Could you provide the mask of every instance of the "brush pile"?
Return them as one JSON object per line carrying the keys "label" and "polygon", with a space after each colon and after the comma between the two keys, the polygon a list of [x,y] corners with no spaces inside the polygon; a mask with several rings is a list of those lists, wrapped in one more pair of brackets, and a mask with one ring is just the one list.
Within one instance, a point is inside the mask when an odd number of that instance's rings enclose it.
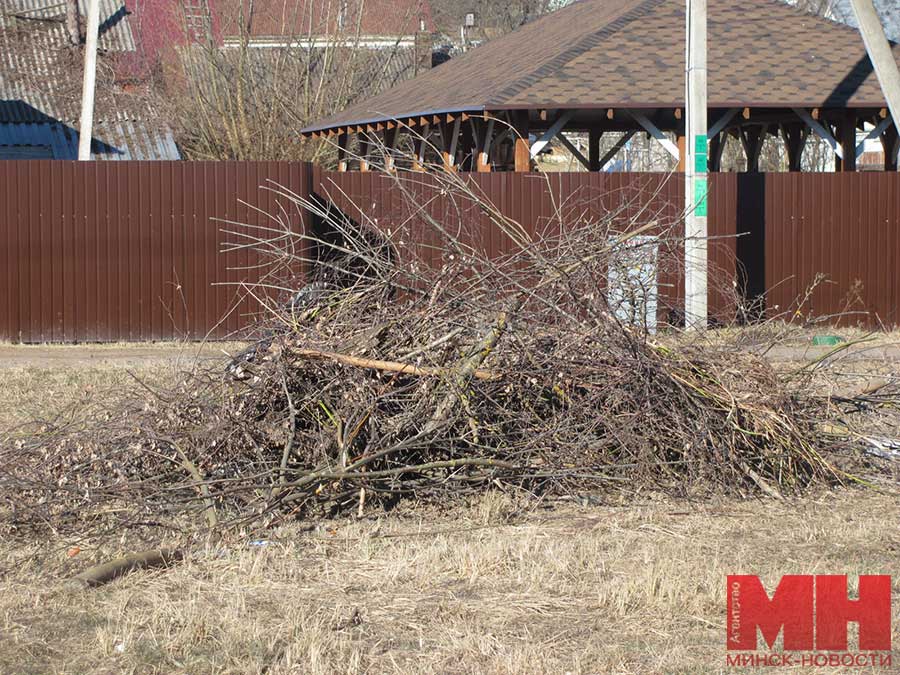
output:
{"label": "brush pile", "polygon": [[[826,458],[833,444],[815,430],[831,414],[825,402],[777,376],[764,360],[727,347],[667,345],[640,321],[622,320],[656,291],[638,287],[613,295],[606,281],[615,261],[645,254],[665,266],[660,243],[667,235],[661,223],[566,223],[555,236],[530,241],[517,224],[495,213],[498,225],[518,245],[505,259],[486,259],[451,227],[420,214],[440,248],[443,266],[428,265],[371,235],[363,213],[351,219],[319,204],[302,203],[328,225],[329,237],[316,236],[318,278],[313,285],[270,308],[264,337],[221,373],[194,372],[176,389],[131,401],[70,429],[49,428],[4,450],[0,460],[0,509],[10,525],[118,516],[139,523],[195,512],[211,525],[269,521],[292,513],[306,516],[377,507],[410,497],[444,502],[491,488],[562,494],[640,486],[680,493],[715,492],[776,494],[796,491],[814,482],[839,479]],[[282,232],[246,231],[242,242],[270,250],[285,270],[297,267],[292,251],[309,249]],[[390,234],[395,245],[411,234],[405,231]]]}

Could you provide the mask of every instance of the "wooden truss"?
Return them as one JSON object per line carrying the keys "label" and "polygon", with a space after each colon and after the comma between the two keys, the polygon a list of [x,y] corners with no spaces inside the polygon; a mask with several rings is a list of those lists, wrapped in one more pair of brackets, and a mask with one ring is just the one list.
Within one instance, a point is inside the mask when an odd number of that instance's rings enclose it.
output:
{"label": "wooden truss", "polygon": [[[436,164],[449,171],[530,171],[538,157],[553,143],[564,146],[587,171],[603,171],[638,133],[645,133],[682,167],[684,126],[680,107],[675,109],[517,110],[485,112],[465,111],[411,116],[400,119],[341,126],[310,133],[311,137],[327,139],[336,146],[339,170],[368,171],[375,161],[388,170],[394,170],[401,157],[415,171]],[[900,137],[886,109],[851,110],[843,109],[756,109],[736,107],[709,111],[709,171],[719,171],[726,138],[735,138],[743,148],[749,172],[758,171],[761,146],[769,138],[784,143],[790,171],[800,171],[802,155],[811,135],[821,139],[833,153],[837,170],[854,171],[869,139],[880,139],[885,150],[884,169],[896,172]],[[567,134],[588,134],[587,158]],[[614,144],[601,157],[600,138],[609,133],[619,134]],[[860,141],[858,131],[867,132]]]}

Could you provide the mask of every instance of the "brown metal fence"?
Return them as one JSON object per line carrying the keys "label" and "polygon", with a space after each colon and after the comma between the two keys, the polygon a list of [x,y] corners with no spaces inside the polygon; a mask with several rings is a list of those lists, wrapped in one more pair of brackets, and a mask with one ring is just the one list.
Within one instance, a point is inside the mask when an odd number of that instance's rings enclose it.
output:
{"label": "brown metal fence", "polygon": [[[473,192],[494,205],[506,216],[520,224],[527,234],[535,239],[557,232],[560,223],[608,222],[623,231],[652,222],[657,222],[656,233],[677,231],[684,202],[683,176],[655,173],[557,173],[545,175],[510,173],[468,174],[463,177]],[[442,247],[438,246],[434,230],[412,212],[410,202],[425,205],[428,215],[454,231],[467,244],[492,256],[501,256],[514,250],[513,241],[499,230],[473,200],[441,194],[441,184],[427,176],[411,175],[401,179],[408,194],[405,198],[395,179],[376,173],[341,173],[316,170],[314,181],[318,194],[333,202],[351,218],[364,217],[376,223],[379,229],[396,231],[403,223],[413,245],[417,245],[416,256],[433,265],[439,265]],[[713,314],[724,320],[734,314],[732,282],[735,276],[735,216],[731,183],[723,182],[713,185],[710,220],[710,262],[713,289],[710,296]],[[666,263],[661,267],[659,279],[660,318],[665,320],[669,312],[683,305],[683,275],[677,264],[684,255],[677,239],[664,245]]]}
{"label": "brown metal fence", "polygon": [[[0,161],[0,339],[21,342],[141,340],[232,336],[252,325],[259,305],[236,284],[256,281],[267,271],[250,249],[222,254],[223,243],[234,240],[223,221],[263,224],[267,213],[282,213],[297,230],[308,225],[295,208],[280,212],[286,201],[263,186],[279,183],[298,195],[328,197],[353,218],[362,211],[384,231],[405,223],[413,228],[416,254],[433,264],[441,263],[430,230],[414,217],[409,202],[390,180],[376,173],[333,173],[297,163],[175,162],[82,163],[53,161]],[[793,312],[804,297],[803,314],[844,314],[844,321],[897,324],[900,295],[900,174],[720,174],[711,176],[710,227],[714,285],[710,306],[726,321],[733,315],[733,282],[752,296],[765,292],[768,312]],[[476,189],[536,238],[552,230],[560,212],[563,222],[614,216],[620,223],[657,221],[663,225],[676,221],[684,203],[681,177],[658,174],[556,174],[545,178],[531,174],[496,173],[464,176]],[[496,256],[511,250],[512,244],[472,202],[450,200],[424,175],[406,181],[413,199],[441,222],[465,223],[467,241]],[[682,292],[681,274],[668,270],[661,277],[662,304],[677,308]],[[828,278],[815,285],[819,274]]]}
{"label": "brown metal fence", "polygon": [[[737,295],[761,299],[768,315],[803,320],[812,317],[830,317],[837,323],[894,326],[900,322],[900,173],[875,172],[827,174],[714,174],[710,176],[710,306],[714,319],[733,320]],[[568,221],[579,218],[602,218],[615,211],[623,223],[635,218],[671,223],[683,209],[683,178],[661,174],[596,173],[552,174],[546,178],[531,174],[470,174],[465,178],[506,214],[521,223],[531,235],[540,236],[558,208]],[[359,207],[383,229],[395,227],[410,216],[393,182],[377,173],[336,173],[316,170],[315,189],[349,211]],[[451,223],[463,219],[472,223],[470,242],[497,256],[510,250],[511,244],[474,206],[447,201],[428,178],[416,178],[410,188],[419,203],[429,203],[428,212]],[[683,294],[683,275],[665,269],[660,278],[662,307],[679,308]],[[426,238],[418,238],[421,257],[436,264]]]}
{"label": "brown metal fence", "polygon": [[[266,212],[276,212],[276,195],[260,187],[271,181],[306,195],[312,170],[305,164],[266,162],[126,162],[0,161],[0,280],[0,339],[25,342],[51,342],[221,338],[233,335],[251,323],[258,308],[254,299],[241,292],[237,282],[258,280],[265,270],[249,249],[227,254],[219,253],[229,236],[218,219],[258,224],[265,218],[248,203]],[[300,214],[289,214],[300,228]]]}
{"label": "brown metal fence", "polygon": [[840,315],[841,322],[893,326],[900,322],[900,173],[873,173],[768,175],[758,182],[765,192],[756,195],[757,202],[765,205],[764,224],[756,230],[757,249],[764,257],[765,283],[769,313],[797,307],[797,298],[808,298],[800,310],[805,315]]}

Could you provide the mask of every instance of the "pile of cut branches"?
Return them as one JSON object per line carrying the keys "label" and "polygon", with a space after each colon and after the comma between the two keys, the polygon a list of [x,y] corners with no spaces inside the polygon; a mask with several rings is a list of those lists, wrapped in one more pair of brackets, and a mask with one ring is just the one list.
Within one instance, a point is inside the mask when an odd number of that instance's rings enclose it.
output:
{"label": "pile of cut branches", "polygon": [[[606,280],[615,261],[647,253],[659,268],[669,263],[660,252],[670,227],[639,212],[626,223],[612,214],[605,222],[560,222],[553,235],[532,238],[453,175],[446,175],[446,192],[483,210],[515,245],[504,258],[487,258],[467,237],[462,223],[439,222],[413,201],[409,227],[379,238],[362,212],[351,215],[283,194],[317,215],[327,232],[299,245],[287,228],[233,230],[237,244],[267,250],[281,269],[296,269],[295,251],[315,250],[317,277],[304,291],[287,293],[278,304],[269,303],[265,337],[234,360],[224,372],[193,372],[175,389],[128,401],[75,427],[45,430],[4,448],[0,460],[0,508],[7,524],[61,523],[113,517],[132,522],[160,522],[194,512],[211,526],[381,507],[407,497],[443,502],[489,489],[516,489],[544,495],[648,486],[673,493],[720,492],[776,495],[840,477],[827,458],[839,442],[816,431],[833,413],[827,401],[807,393],[801,381],[781,379],[764,360],[736,349],[658,338],[654,321],[623,320],[636,308],[646,317],[653,289],[636,288],[613,295]],[[402,247],[429,227],[428,244],[440,252],[441,265],[425,264]]]}

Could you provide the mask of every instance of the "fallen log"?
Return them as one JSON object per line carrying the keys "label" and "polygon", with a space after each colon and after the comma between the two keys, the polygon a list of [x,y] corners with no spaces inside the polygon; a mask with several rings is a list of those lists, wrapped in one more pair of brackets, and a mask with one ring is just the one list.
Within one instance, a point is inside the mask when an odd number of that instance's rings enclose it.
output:
{"label": "fallen log", "polygon": [[107,583],[134,570],[161,567],[166,567],[183,559],[183,553],[179,550],[159,549],[130,554],[105,563],[91,567],[68,580],[70,584],[84,589],[96,587]]}

